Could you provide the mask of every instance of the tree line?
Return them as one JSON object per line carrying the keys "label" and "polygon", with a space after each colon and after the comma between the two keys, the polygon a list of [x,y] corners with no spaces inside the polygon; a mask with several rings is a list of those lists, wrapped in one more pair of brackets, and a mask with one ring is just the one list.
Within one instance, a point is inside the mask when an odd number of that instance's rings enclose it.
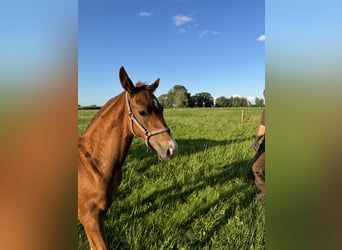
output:
{"label": "tree line", "polygon": [[[176,108],[199,107],[254,107],[261,107],[265,106],[264,99],[256,97],[255,99],[255,103],[253,104],[246,99],[248,98],[236,96],[232,96],[228,98],[221,96],[215,99],[211,94],[207,92],[203,92],[191,95],[185,87],[181,85],[175,85],[167,94],[163,94],[158,97],[158,100],[164,108]],[[78,105],[78,109],[100,109],[101,107],[96,105],[84,106]]]}
{"label": "tree line", "polygon": [[158,100],[164,108],[175,108],[198,107],[247,107],[252,106],[261,107],[265,106],[264,99],[256,97],[255,100],[255,104],[253,104],[244,97],[232,96],[228,98],[221,96],[215,99],[211,94],[207,92],[203,92],[195,94],[196,95],[191,95],[184,86],[180,85],[175,85],[167,94],[163,94],[158,97]]}

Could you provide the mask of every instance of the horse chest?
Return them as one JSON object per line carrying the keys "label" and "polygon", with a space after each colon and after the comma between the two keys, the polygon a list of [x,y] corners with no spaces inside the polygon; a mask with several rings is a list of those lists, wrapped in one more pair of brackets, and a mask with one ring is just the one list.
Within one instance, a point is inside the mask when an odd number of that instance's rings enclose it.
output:
{"label": "horse chest", "polygon": [[111,179],[107,188],[107,198],[109,199],[109,203],[111,204],[117,195],[122,179],[122,168],[120,167],[118,168],[114,168],[113,171]]}

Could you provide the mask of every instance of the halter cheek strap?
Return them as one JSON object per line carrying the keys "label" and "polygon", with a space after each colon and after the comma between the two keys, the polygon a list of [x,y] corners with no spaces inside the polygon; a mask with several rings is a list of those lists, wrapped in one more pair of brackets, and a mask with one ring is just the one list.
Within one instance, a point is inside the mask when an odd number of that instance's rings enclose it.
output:
{"label": "halter cheek strap", "polygon": [[145,128],[135,117],[133,112],[132,111],[129,100],[128,99],[128,92],[126,92],[126,102],[128,110],[129,120],[130,118],[130,124],[131,130],[133,135],[137,136],[134,130],[134,123],[137,125],[144,134],[145,138],[142,138],[149,150],[150,149],[152,148],[149,142],[149,139],[153,136],[166,132],[170,132],[170,129],[167,127],[164,128],[159,130],[154,131],[150,131]]}

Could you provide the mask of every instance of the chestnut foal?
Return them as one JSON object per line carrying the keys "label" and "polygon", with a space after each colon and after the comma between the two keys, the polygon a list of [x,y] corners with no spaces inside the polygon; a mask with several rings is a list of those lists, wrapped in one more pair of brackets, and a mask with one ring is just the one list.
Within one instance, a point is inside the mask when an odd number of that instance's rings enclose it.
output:
{"label": "chestnut foal", "polygon": [[78,217],[85,230],[91,249],[107,249],[104,228],[104,219],[106,212],[112,203],[122,179],[122,167],[134,135],[143,139],[147,147],[156,151],[160,160],[167,161],[173,158],[177,152],[178,146],[171,134],[163,116],[163,108],[153,94],[154,90],[159,86],[159,77],[152,85],[145,85],[138,82],[135,87],[122,66],[119,73],[121,84],[125,91],[116,97],[109,100],[96,115],[83,135],[79,137],[78,142]]}

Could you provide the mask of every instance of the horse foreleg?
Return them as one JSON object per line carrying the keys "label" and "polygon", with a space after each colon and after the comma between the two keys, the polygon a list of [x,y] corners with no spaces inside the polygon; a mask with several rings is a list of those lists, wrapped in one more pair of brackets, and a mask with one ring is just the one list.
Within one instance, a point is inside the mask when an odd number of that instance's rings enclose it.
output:
{"label": "horse foreleg", "polygon": [[105,250],[107,249],[107,245],[105,240],[104,223],[104,213],[100,211],[92,211],[87,214],[87,215],[82,217],[81,222],[83,226],[87,236],[90,245],[92,250]]}

